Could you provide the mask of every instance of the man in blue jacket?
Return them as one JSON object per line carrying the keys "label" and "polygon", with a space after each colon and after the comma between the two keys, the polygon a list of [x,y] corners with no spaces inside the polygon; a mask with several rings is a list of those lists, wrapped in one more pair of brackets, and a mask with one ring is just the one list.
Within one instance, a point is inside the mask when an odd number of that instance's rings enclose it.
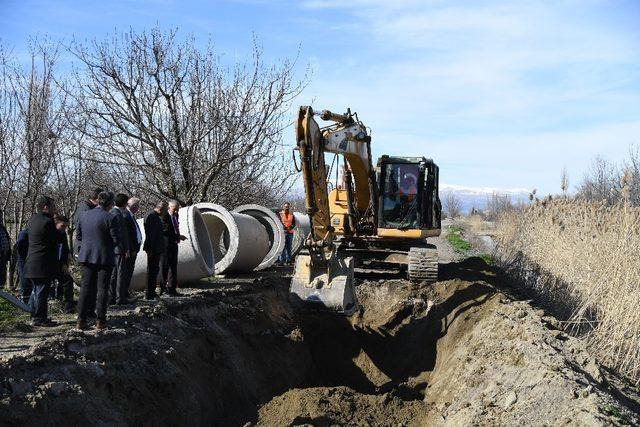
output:
{"label": "man in blue jacket", "polygon": [[117,247],[122,252],[118,219],[110,211],[114,205],[114,195],[110,192],[101,192],[98,197],[98,206],[84,213],[80,219],[77,231],[77,237],[80,244],[80,250],[78,261],[82,267],[82,278],[78,309],[77,329],[86,329],[92,295],[96,295],[96,311],[97,315],[96,330],[106,329],[106,314],[109,295],[109,286],[113,267],[115,263],[115,251]]}

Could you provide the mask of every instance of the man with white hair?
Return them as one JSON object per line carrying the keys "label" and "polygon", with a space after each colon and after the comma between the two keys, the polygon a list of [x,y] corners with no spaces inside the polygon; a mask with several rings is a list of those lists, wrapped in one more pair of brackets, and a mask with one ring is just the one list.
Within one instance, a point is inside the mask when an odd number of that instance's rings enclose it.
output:
{"label": "man with white hair", "polygon": [[142,235],[140,227],[136,220],[136,215],[139,210],[140,204],[140,199],[132,196],[127,203],[127,209],[124,218],[124,222],[123,231],[128,234],[130,243],[129,252],[129,256],[126,260],[126,289],[128,289],[131,281],[138,253],[140,250],[142,242]]}
{"label": "man with white hair", "polygon": [[161,286],[162,292],[166,291],[169,296],[177,296],[177,271],[178,249],[178,244],[187,238],[180,234],[179,219],[178,212],[180,208],[179,202],[171,199],[168,203],[168,211],[164,214],[162,218],[165,225],[164,230],[164,234],[166,245],[166,250],[163,256],[161,264],[162,280]]}

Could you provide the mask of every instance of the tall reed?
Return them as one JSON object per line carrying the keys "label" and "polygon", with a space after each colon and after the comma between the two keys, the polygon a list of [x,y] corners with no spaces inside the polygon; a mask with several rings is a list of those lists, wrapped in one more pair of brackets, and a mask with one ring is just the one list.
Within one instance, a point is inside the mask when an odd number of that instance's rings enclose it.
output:
{"label": "tall reed", "polygon": [[[624,203],[612,206],[606,204],[564,199],[538,201],[519,211],[505,213],[498,222],[496,238],[498,257],[507,268],[525,259],[529,277],[536,276],[533,282],[550,307],[560,303],[569,309],[564,324],[567,331],[583,335],[593,352],[603,364],[628,376],[640,384],[640,208]],[[560,297],[565,301],[553,301]]]}

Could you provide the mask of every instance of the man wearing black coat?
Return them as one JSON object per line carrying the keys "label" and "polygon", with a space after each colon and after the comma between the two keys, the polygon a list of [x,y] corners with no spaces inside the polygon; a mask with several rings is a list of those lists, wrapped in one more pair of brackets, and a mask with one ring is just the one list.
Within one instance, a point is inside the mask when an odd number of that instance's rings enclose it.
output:
{"label": "man wearing black coat", "polygon": [[126,266],[127,272],[126,281],[127,293],[131,281],[138,253],[140,251],[142,242],[142,234],[138,223],[135,216],[139,209],[140,203],[140,199],[133,197],[129,199],[125,213],[125,229],[128,234],[129,246],[129,256],[126,260]]}
{"label": "man wearing black coat", "polygon": [[177,287],[177,272],[178,250],[178,244],[187,238],[180,234],[178,213],[180,206],[176,200],[170,200],[168,203],[168,211],[162,215],[164,226],[164,233],[166,250],[161,260],[162,276],[161,289],[164,294],[165,290],[169,295],[178,296]]}
{"label": "man wearing black coat", "polygon": [[32,216],[27,225],[29,240],[28,249],[24,269],[24,279],[30,282],[33,290],[33,322],[35,326],[52,326],[56,324],[47,317],[48,311],[48,296],[52,280],[55,276],[57,270],[56,247],[58,240],[58,234],[53,219],[55,211],[55,204],[52,198],[43,196],[38,199],[36,206],[37,212]]}
{"label": "man wearing black coat", "polygon": [[58,237],[58,242],[56,248],[56,258],[58,263],[56,277],[55,298],[59,301],[64,301],[64,313],[74,313],[73,289],[74,283],[69,271],[69,266],[70,252],[67,234],[67,228],[69,224],[68,218],[62,215],[55,215],[54,220]]}
{"label": "man wearing black coat", "polygon": [[24,278],[24,267],[28,251],[29,242],[28,237],[28,232],[27,228],[25,228],[19,232],[15,247],[16,255],[16,267],[18,286],[21,292],[22,299],[25,304],[29,304],[30,298],[31,300],[32,290],[31,283]]}
{"label": "man wearing black coat", "polygon": [[96,294],[96,310],[97,314],[96,329],[101,330],[106,327],[106,314],[108,299],[108,293],[112,270],[115,263],[115,251],[117,247],[122,250],[120,235],[119,224],[116,217],[109,212],[114,204],[114,195],[110,192],[103,192],[99,194],[97,207],[85,213],[79,221],[77,232],[77,236],[80,243],[80,250],[78,261],[82,266],[82,279],[80,295],[78,305],[78,314],[77,329],[87,329],[86,319],[89,315],[89,301]]}
{"label": "man wearing black coat", "polygon": [[127,222],[128,212],[126,208],[129,196],[120,192],[115,197],[115,206],[110,212],[115,216],[119,226],[121,244],[115,248],[115,264],[111,274],[109,302],[111,304],[123,305],[128,304],[127,260],[130,255],[130,243]]}
{"label": "man wearing black coat", "polygon": [[144,221],[145,237],[143,248],[147,255],[147,286],[145,299],[150,300],[154,299],[158,297],[155,290],[157,277],[160,270],[160,262],[163,255],[166,251],[165,230],[167,225],[163,222],[162,217],[167,211],[168,206],[166,202],[162,201],[157,203],[154,209],[146,216]]}
{"label": "man wearing black coat", "polygon": [[6,281],[7,271],[7,264],[10,260],[11,256],[12,248],[10,236],[2,222],[3,215],[1,210],[0,212],[0,289],[4,287]]}

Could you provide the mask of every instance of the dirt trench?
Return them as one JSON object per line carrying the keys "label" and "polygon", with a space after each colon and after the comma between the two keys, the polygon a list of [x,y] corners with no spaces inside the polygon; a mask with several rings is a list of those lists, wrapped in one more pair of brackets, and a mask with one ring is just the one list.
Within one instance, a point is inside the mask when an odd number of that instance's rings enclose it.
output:
{"label": "dirt trench", "polygon": [[13,425],[124,424],[167,425],[300,425],[443,425],[512,423],[601,425],[635,417],[632,401],[623,394],[613,395],[596,363],[581,347],[578,341],[553,328],[553,321],[521,301],[515,301],[500,291],[508,286],[499,272],[476,259],[442,265],[441,281],[429,287],[368,275],[360,280],[357,289],[361,310],[350,318],[316,312],[303,312],[292,309],[287,297],[288,278],[280,274],[192,291],[188,296],[143,307],[115,320],[112,329],[100,334],[71,331],[44,341],[25,355],[15,356],[0,365],[0,422]]}

